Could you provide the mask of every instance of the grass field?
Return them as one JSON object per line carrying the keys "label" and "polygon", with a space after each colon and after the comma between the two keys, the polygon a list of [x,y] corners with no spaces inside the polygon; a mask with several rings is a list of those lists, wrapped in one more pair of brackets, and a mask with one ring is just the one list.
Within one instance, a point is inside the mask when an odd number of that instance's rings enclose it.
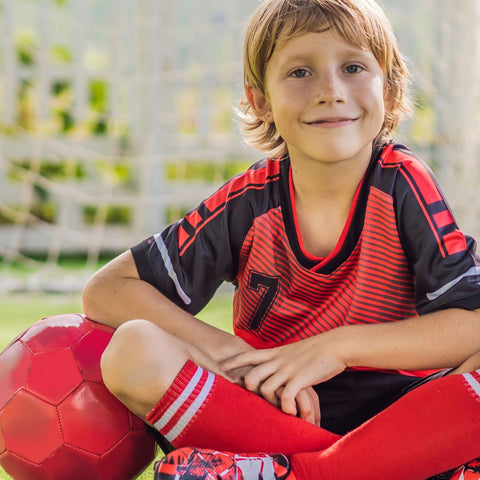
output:
{"label": "grass field", "polygon": [[[64,313],[74,313],[81,312],[80,296],[69,297],[29,295],[14,297],[0,295],[0,352],[15,337],[36,321],[44,317]],[[199,318],[220,328],[230,331],[232,314],[231,305],[231,296],[227,294],[220,294],[199,314]],[[149,467],[138,478],[138,480],[151,480],[153,476],[151,467]],[[10,480],[10,478],[0,466],[0,480]]]}

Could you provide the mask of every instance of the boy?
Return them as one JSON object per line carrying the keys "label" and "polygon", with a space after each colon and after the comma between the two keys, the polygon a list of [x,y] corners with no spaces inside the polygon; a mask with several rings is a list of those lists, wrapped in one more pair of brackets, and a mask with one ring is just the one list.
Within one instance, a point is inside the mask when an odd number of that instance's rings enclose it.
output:
{"label": "boy", "polygon": [[[245,123],[250,142],[269,152],[271,157],[237,176],[180,221],[113,260],[90,280],[84,291],[84,312],[92,319],[118,327],[102,358],[103,379],[112,392],[177,448],[155,466],[155,478],[226,479],[424,479],[461,465],[480,455],[479,435],[480,393],[480,303],[479,270],[474,241],[460,232],[429,170],[404,147],[390,142],[390,136],[408,107],[405,91],[408,75],[386,17],[373,0],[265,0],[252,18],[245,38]],[[223,280],[234,283],[234,337],[192,317],[207,303]],[[271,452],[275,453],[246,455],[239,452]]]}

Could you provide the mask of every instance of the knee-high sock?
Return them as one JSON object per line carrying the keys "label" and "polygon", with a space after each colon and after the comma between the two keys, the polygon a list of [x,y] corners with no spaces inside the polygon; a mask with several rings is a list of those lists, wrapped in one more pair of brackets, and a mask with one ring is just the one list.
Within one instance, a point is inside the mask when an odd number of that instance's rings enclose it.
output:
{"label": "knee-high sock", "polygon": [[397,480],[420,480],[453,468],[466,462],[480,455],[480,370],[462,375],[453,375],[434,380],[417,388],[322,452],[293,455],[291,459],[294,474],[299,479],[335,479],[364,480],[380,479]]}
{"label": "knee-high sock", "polygon": [[238,453],[258,452],[291,454],[301,452],[324,450],[341,437],[294,417],[285,414],[258,396],[188,361],[185,365],[169,389],[159,402],[147,416],[146,420],[152,425],[177,448],[184,446],[212,449]]}

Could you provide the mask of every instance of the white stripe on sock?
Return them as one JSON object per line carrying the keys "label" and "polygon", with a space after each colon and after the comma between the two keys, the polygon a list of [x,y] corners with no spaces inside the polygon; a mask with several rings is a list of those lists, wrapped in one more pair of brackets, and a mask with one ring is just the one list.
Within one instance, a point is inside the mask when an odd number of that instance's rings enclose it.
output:
{"label": "white stripe on sock", "polygon": [[463,376],[467,382],[477,395],[480,397],[480,383],[469,373],[465,373]]}
{"label": "white stripe on sock", "polygon": [[215,376],[212,372],[208,372],[208,375],[205,383],[201,391],[197,397],[192,404],[176,424],[169,432],[164,435],[168,441],[173,442],[183,431],[197,412],[198,412],[211,390],[214,382]]}
{"label": "white stripe on sock", "polygon": [[160,431],[173,417],[179,410],[185,402],[190,396],[193,391],[200,381],[204,371],[202,367],[198,367],[195,373],[189,382],[186,387],[180,395],[172,404],[154,425]]}

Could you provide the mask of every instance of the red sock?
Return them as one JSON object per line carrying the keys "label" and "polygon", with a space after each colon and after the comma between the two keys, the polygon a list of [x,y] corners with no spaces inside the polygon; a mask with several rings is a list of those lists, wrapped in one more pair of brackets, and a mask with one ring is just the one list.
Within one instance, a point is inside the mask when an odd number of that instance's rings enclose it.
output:
{"label": "red sock", "polygon": [[368,480],[377,479],[402,480],[421,480],[456,467],[480,455],[480,370],[469,374],[447,376],[424,384],[403,397],[388,408],[341,439],[334,445],[322,452],[314,453],[302,453],[291,457],[293,471],[298,479],[331,479]]}
{"label": "red sock", "polygon": [[340,437],[295,417],[285,414],[258,396],[188,361],[167,392],[145,419],[177,448],[185,446],[200,448],[207,448],[239,453],[258,452],[291,454],[301,452],[323,450],[337,441]]}

